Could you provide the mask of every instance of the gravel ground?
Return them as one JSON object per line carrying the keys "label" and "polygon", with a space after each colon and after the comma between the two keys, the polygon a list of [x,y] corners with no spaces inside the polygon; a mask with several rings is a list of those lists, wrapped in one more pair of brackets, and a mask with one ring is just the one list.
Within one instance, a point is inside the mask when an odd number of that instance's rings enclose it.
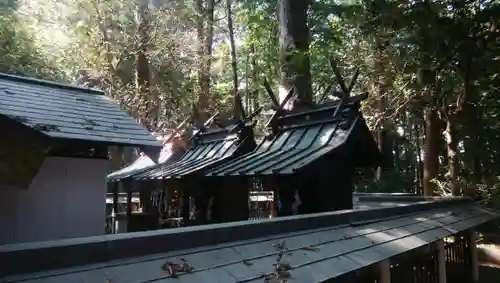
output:
{"label": "gravel ground", "polygon": [[479,283],[499,283],[500,281],[500,266],[481,265],[479,269]]}

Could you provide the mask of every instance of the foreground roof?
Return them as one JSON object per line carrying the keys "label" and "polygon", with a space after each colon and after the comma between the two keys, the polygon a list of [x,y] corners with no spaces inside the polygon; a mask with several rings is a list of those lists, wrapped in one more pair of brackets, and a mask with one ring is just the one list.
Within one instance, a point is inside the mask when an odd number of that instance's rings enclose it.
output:
{"label": "foreground roof", "polygon": [[2,102],[0,106],[0,114],[27,126],[52,138],[90,141],[110,144],[134,146],[161,146],[160,142],[143,127],[139,124],[101,91],[60,84],[52,82],[4,74],[0,74],[0,98]]}
{"label": "foreground roof", "polygon": [[[193,227],[60,241],[7,246],[0,247],[0,259],[8,265],[2,266],[18,272],[81,263],[75,267],[35,273],[28,273],[5,278],[10,282],[56,283],[61,282],[104,282],[108,280],[122,283],[153,282],[263,282],[263,276],[273,271],[273,266],[280,251],[276,249],[276,243],[285,246],[282,262],[290,263],[293,282],[321,282],[376,263],[498,218],[500,214],[483,208],[463,199],[420,201],[400,207],[335,212]],[[177,263],[187,262],[193,268],[192,272],[180,274],[174,279],[162,267],[166,262]],[[83,265],[90,260],[103,261],[97,264]],[[123,258],[107,262],[103,262],[114,258]]]}

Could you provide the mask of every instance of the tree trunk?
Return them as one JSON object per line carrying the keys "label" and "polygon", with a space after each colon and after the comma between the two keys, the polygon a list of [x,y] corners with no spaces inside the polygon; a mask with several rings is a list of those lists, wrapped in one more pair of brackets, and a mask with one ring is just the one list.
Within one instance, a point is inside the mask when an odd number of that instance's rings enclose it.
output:
{"label": "tree trunk", "polygon": [[404,172],[404,170],[401,166],[401,159],[400,140],[402,139],[396,137],[394,132],[391,132],[391,137],[390,142],[391,140],[389,151],[394,154],[392,154],[392,158],[391,160],[393,165],[392,167],[395,171],[396,172]]}
{"label": "tree trunk", "polygon": [[234,37],[234,33],[232,15],[232,0],[227,0],[226,5],[226,9],[228,21],[229,38],[230,42],[231,52],[231,61],[233,76],[233,84],[234,92],[235,94],[238,90],[238,79],[236,51],[236,49]]}
{"label": "tree trunk", "polygon": [[379,183],[382,179],[383,172],[383,168],[387,161],[384,150],[384,146],[385,134],[383,129],[381,126],[381,128],[377,130],[377,138],[378,148],[381,153],[383,157],[382,159],[383,161],[381,165],[379,166],[378,167],[376,171],[376,179]]}
{"label": "tree trunk", "polygon": [[424,196],[432,196],[437,188],[437,184],[433,181],[438,177],[438,169],[439,163],[438,159],[439,151],[439,124],[438,116],[435,109],[429,106],[424,109],[425,133],[424,149],[423,168],[423,176]]}
{"label": "tree trunk", "polygon": [[198,94],[198,102],[197,104],[198,112],[204,112],[209,106],[209,77],[207,73],[206,62],[207,52],[206,47],[205,16],[205,8],[203,4],[203,0],[196,0],[195,5],[196,15],[196,26],[198,46],[197,54],[198,63],[199,63],[197,72],[198,88],[197,90]]}
{"label": "tree trunk", "polygon": [[[436,72],[432,68],[425,67],[420,70],[419,78],[422,88],[422,92],[425,103],[424,112],[425,133],[423,165],[423,181],[424,195],[429,197],[433,195],[437,187],[435,180],[438,176],[439,162],[438,158],[439,154],[439,146],[440,130],[438,114],[435,105],[435,99],[434,94],[435,90]],[[429,57],[423,62],[430,62]],[[428,63],[424,63],[423,66],[428,66]]]}
{"label": "tree trunk", "polygon": [[[465,141],[465,160],[466,166],[469,176],[469,181],[474,185],[470,187],[473,188],[475,184],[481,183],[482,181],[481,159],[484,155],[484,150],[478,143],[480,139],[479,131],[481,130],[482,126],[481,120],[482,118],[480,113],[477,109],[478,99],[478,95],[473,86],[470,74],[466,73],[463,76],[465,97],[469,98],[464,102],[464,119],[465,133],[468,137]],[[465,192],[468,196],[474,193],[471,189]]]}
{"label": "tree trunk", "polygon": [[[382,36],[384,32],[383,28],[379,28],[374,35],[375,46],[373,55],[375,59],[373,68],[378,75],[375,82],[375,86],[377,98],[377,111],[381,118],[381,119],[378,123],[379,126],[377,130],[377,141],[379,150],[383,157],[383,161],[377,169],[376,174],[376,181],[381,182],[384,173],[394,160],[390,158],[392,155],[392,148],[388,148],[388,135],[390,134],[385,116],[387,105],[387,87],[385,74],[387,74],[384,62],[384,56],[386,53]],[[366,6],[371,16],[375,18],[379,14],[380,8],[377,4],[383,4],[376,2],[371,2]]]}
{"label": "tree trunk", "polygon": [[415,141],[418,149],[418,136],[416,140],[413,135],[413,130],[412,126],[411,119],[408,112],[404,112],[404,121],[405,125],[404,126],[406,142],[404,144],[405,159],[405,163],[408,167],[406,176],[412,181],[411,185],[413,188],[413,192],[416,193],[418,192],[418,175],[416,171],[416,166],[419,159],[414,157],[414,151],[412,145]]}
{"label": "tree trunk", "polygon": [[206,26],[204,42],[204,51],[205,51],[202,62],[202,77],[200,81],[200,89],[199,108],[203,114],[208,111],[210,104],[210,77],[211,71],[212,53],[214,21],[214,16],[215,0],[207,0],[207,3],[205,11],[204,18],[206,22]]}
{"label": "tree trunk", "polygon": [[298,96],[299,102],[303,104],[311,104],[313,99],[312,92],[310,65],[310,60],[308,55],[309,47],[309,29],[307,23],[307,12],[312,0],[278,0],[279,28],[280,64],[281,80],[279,92],[280,101],[282,101],[292,87],[295,87],[295,92]]}
{"label": "tree trunk", "polygon": [[424,195],[423,188],[423,169],[422,154],[421,156],[422,150],[421,141],[420,136],[421,138],[421,133],[419,128],[420,120],[416,121],[415,120],[414,128],[415,134],[416,150],[416,186],[417,186],[416,190],[417,194],[422,195]]}
{"label": "tree trunk", "polygon": [[252,91],[253,105],[253,109],[258,109],[259,105],[259,90],[260,88],[258,84],[258,75],[257,77],[258,71],[256,59],[256,53],[255,46],[253,43],[250,47],[251,51],[251,61],[252,71],[251,76],[252,88],[251,86]]}
{"label": "tree trunk", "polygon": [[[387,135],[388,133],[385,127],[385,122],[383,118],[383,120],[379,122],[379,126],[377,130],[377,141],[379,150],[382,154],[383,158],[383,163],[377,168],[376,175],[376,179],[378,182],[382,181],[383,172],[386,167],[391,160],[389,158],[389,153],[387,149]],[[386,100],[382,82],[378,81],[376,86],[378,98],[377,105],[377,110],[382,117],[383,117],[386,107]]]}
{"label": "tree trunk", "polygon": [[447,118],[446,124],[446,128],[444,133],[447,145],[448,169],[447,177],[451,191],[453,196],[457,196],[461,195],[460,188],[458,182],[458,164],[457,149],[458,143],[457,136],[454,123],[456,118],[453,115]]}
{"label": "tree trunk", "polygon": [[151,130],[155,130],[157,126],[158,115],[158,111],[157,107],[158,103],[158,98],[153,96],[154,95],[150,88],[150,70],[147,55],[148,42],[149,42],[150,25],[151,19],[148,5],[149,1],[141,0],[140,4],[139,4],[136,16],[139,40],[139,45],[137,48],[135,66],[136,89],[137,95],[147,98],[147,104],[145,117],[141,117],[146,126]]}

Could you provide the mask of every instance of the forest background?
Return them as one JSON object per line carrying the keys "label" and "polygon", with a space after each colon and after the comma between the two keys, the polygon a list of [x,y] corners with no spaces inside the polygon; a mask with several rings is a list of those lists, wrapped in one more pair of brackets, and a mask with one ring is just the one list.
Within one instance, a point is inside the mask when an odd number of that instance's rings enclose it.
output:
{"label": "forest background", "polygon": [[[360,174],[357,190],[371,192],[413,192],[424,195],[471,195],[500,206],[500,1],[475,0],[417,0],[413,1],[393,0],[359,1],[351,0],[30,0],[2,0],[0,4],[0,72],[36,77],[103,89],[128,112],[152,131],[161,131],[174,127],[192,113],[193,103],[202,114],[221,110],[222,116],[229,116],[234,92],[240,93],[248,112],[261,106],[269,110],[272,103],[263,86],[265,80],[281,98],[293,84],[304,102],[320,102],[335,80],[328,61],[335,57],[344,76],[350,79],[359,68],[359,77],[353,93],[369,92],[369,97],[362,110],[384,157],[384,164],[374,172]],[[115,169],[132,160],[132,156],[115,151],[112,156]],[[263,130],[260,123],[256,131],[261,134]]]}

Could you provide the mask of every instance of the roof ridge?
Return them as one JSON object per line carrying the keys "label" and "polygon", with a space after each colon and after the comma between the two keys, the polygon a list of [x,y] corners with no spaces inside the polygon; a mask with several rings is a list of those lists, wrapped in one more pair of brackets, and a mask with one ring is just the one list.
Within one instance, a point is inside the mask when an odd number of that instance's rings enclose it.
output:
{"label": "roof ridge", "polygon": [[30,77],[15,75],[14,74],[0,73],[0,79],[4,79],[12,81],[42,85],[42,86],[53,87],[64,89],[81,91],[98,95],[105,95],[105,92],[101,90],[93,88],[89,88],[75,85],[67,84],[59,82],[41,79]]}

